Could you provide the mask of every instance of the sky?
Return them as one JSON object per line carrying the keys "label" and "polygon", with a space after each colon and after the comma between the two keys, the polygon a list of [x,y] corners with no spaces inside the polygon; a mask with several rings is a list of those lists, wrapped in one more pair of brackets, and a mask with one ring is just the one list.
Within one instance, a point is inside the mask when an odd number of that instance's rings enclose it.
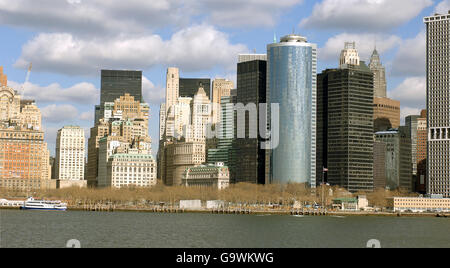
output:
{"label": "sky", "polygon": [[[319,44],[319,71],[338,66],[339,54],[345,42],[356,42],[362,60],[368,61],[375,45],[387,69],[388,97],[402,101],[402,120],[406,115],[417,114],[426,107],[426,92],[425,55],[426,51],[424,17],[437,13],[447,13],[450,8],[450,0],[217,0],[38,0],[0,0],[0,63],[8,77],[9,86],[19,90],[24,86],[24,97],[35,99],[42,113],[44,130],[51,154],[54,155],[57,130],[66,125],[78,125],[84,128],[88,139],[90,129],[94,124],[94,106],[100,102],[100,69],[143,70],[143,88],[144,98],[151,106],[150,134],[153,139],[153,151],[157,151],[159,132],[159,105],[164,101],[166,68],[178,67],[185,78],[193,77],[226,78],[235,82],[237,58],[238,53],[266,53],[266,47],[273,39],[294,32],[308,38],[309,42]],[[29,82],[23,86],[30,61],[34,65]]]}

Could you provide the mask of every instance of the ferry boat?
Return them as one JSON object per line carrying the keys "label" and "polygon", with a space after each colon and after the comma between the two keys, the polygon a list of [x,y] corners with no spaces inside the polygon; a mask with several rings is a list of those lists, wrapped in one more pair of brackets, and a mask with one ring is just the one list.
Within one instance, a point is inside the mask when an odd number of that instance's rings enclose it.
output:
{"label": "ferry boat", "polygon": [[26,210],[35,210],[56,211],[66,211],[67,209],[67,204],[63,203],[60,201],[52,201],[40,200],[36,200],[32,198],[30,198],[25,201],[23,206],[19,209]]}

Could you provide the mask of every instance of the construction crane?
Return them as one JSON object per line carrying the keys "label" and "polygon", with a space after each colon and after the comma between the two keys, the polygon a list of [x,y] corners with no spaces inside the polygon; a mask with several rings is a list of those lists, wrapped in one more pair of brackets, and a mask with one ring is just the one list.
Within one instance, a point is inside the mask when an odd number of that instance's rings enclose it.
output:
{"label": "construction crane", "polygon": [[32,69],[32,63],[29,64],[31,65],[29,65],[26,77],[24,84],[23,83],[21,90],[21,94],[20,94],[23,98],[25,97],[24,93],[25,95],[25,87],[26,85],[29,81]]}

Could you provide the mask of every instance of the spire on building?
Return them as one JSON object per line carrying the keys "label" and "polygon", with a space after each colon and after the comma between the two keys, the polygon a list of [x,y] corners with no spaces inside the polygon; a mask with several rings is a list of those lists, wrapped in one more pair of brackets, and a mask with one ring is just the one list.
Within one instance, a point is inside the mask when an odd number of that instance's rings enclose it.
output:
{"label": "spire on building", "polygon": [[375,46],[374,50],[371,57],[369,65],[370,70],[374,73],[374,93],[375,97],[387,98],[387,88],[386,75],[385,68],[382,64],[380,56]]}

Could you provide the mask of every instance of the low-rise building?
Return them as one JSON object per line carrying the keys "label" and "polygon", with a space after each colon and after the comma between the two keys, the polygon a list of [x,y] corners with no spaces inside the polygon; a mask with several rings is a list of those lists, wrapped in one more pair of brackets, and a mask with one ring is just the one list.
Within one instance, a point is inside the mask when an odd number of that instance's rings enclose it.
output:
{"label": "low-rise building", "polygon": [[357,198],[350,197],[352,198],[338,198],[333,200],[333,208],[343,211],[358,211],[358,202]]}
{"label": "low-rise building", "polygon": [[115,154],[110,157],[107,166],[107,172],[106,183],[107,187],[119,188],[132,186],[141,187],[151,187],[157,184],[156,173],[156,162],[151,154],[142,154],[135,150],[129,150],[129,152],[124,154]]}
{"label": "low-rise building", "polygon": [[388,200],[388,209],[389,209],[395,212],[412,212],[416,213],[433,212],[450,212],[450,198],[444,198],[441,196],[434,196],[432,197],[395,197]]}
{"label": "low-rise building", "polygon": [[369,208],[369,204],[368,200],[366,196],[359,196],[357,197],[350,197],[338,198],[333,200],[333,208],[338,209],[342,211],[356,211],[365,210]]}
{"label": "low-rise building", "polygon": [[230,183],[230,177],[229,168],[222,163],[217,163],[214,165],[202,165],[200,166],[187,168],[184,173],[182,179],[182,185],[189,187],[195,186],[200,187],[210,187],[217,188],[220,190],[228,188]]}

